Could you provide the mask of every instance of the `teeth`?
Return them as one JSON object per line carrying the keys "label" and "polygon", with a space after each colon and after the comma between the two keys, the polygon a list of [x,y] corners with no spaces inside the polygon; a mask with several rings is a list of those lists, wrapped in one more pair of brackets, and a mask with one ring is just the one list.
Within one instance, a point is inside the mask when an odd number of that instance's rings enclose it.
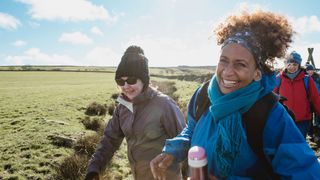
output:
{"label": "teeth", "polygon": [[224,87],[231,88],[235,87],[238,82],[237,81],[223,80]]}
{"label": "teeth", "polygon": [[238,82],[234,81],[223,80],[224,82],[224,84],[236,84]]}

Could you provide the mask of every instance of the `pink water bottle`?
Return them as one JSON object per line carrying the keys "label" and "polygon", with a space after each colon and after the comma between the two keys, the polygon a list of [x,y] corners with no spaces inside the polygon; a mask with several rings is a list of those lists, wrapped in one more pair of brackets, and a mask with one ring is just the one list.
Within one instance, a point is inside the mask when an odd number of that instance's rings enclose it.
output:
{"label": "pink water bottle", "polygon": [[188,152],[188,163],[190,171],[190,176],[191,180],[208,180],[209,178],[208,174],[207,161],[206,154],[204,148],[203,148],[199,146],[194,146],[190,148]]}

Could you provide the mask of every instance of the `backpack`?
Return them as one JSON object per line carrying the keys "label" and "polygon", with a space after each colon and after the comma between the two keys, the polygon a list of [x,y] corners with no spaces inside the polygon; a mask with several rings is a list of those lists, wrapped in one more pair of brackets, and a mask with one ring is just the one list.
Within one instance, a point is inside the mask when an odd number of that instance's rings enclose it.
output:
{"label": "backpack", "polygon": [[[305,90],[306,90],[307,99],[309,103],[311,110],[311,112],[315,112],[315,109],[311,101],[309,93],[309,80],[310,76],[306,74],[305,74],[304,78],[303,78]],[[278,90],[280,90],[281,82],[282,78],[281,80],[281,77],[279,73],[276,77],[276,85],[278,88]]]}
{"label": "backpack", "polygon": [[[279,96],[272,92],[259,99],[247,112],[242,115],[242,119],[245,127],[247,131],[247,137],[248,143],[258,157],[259,161],[261,165],[266,171],[266,179],[272,178],[273,179],[280,179],[278,174],[274,173],[271,165],[266,158],[263,151],[263,130],[271,110],[276,103],[279,102]],[[198,95],[195,101],[195,120],[198,121],[204,112],[207,110],[211,103],[208,97],[207,91],[209,83],[208,81],[202,85],[198,90]],[[282,104],[288,112],[290,110],[283,104]],[[293,118],[295,118],[293,112],[290,113],[293,114]],[[261,174],[259,177],[255,177],[261,179]],[[291,116],[289,112],[287,113]]]}

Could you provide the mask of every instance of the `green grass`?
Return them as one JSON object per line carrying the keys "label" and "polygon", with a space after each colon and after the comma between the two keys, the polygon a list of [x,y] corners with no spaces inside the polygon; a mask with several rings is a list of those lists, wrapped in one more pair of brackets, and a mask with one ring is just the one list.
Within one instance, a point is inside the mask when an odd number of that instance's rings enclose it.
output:
{"label": "green grass", "polygon": [[64,72],[0,72],[0,136],[2,140],[0,144],[0,151],[2,154],[0,158],[0,176],[7,177],[15,176],[30,177],[38,177],[45,178],[53,173],[53,167],[57,165],[61,159],[71,153],[73,149],[62,148],[52,145],[47,137],[51,135],[64,135],[70,137],[76,137],[85,131],[80,119],[84,117],[84,109],[90,102],[95,101],[99,102],[103,104],[108,104],[111,94],[117,91],[113,78],[115,74],[109,73],[86,73]]}
{"label": "green grass", "polygon": [[[80,121],[85,117],[84,113],[85,109],[91,102],[95,101],[101,104],[110,104],[114,101],[109,97],[118,91],[114,79],[114,73],[76,72],[14,71],[2,71],[0,74],[0,135],[1,139],[0,148],[0,179],[53,179],[54,170],[66,157],[70,157],[74,152],[72,148],[60,147],[53,145],[49,137],[53,135],[62,135],[72,138],[76,138],[83,134],[94,133],[93,131],[86,130]],[[116,154],[107,171],[105,178],[130,179],[131,174],[126,154],[126,143],[124,142],[119,150]],[[176,81],[175,86],[179,89],[175,92],[179,97],[179,104],[185,105],[196,88],[198,83]],[[152,80],[161,81],[167,81],[169,80],[158,78],[151,78]],[[110,118],[107,114],[106,120]]]}

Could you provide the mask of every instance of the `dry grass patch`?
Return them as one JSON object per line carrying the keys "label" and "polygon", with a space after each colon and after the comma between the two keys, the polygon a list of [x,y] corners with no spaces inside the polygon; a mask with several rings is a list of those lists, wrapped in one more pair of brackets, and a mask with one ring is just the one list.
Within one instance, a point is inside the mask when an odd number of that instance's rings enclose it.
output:
{"label": "dry grass patch", "polygon": [[86,115],[91,116],[105,116],[106,114],[106,110],[107,112],[106,106],[98,103],[97,102],[93,102],[89,104],[85,112]]}
{"label": "dry grass patch", "polygon": [[93,117],[85,116],[84,119],[81,120],[81,122],[84,126],[86,129],[96,131],[100,131],[104,129],[104,123],[105,125],[104,118],[105,117],[99,117],[95,116]]}
{"label": "dry grass patch", "polygon": [[74,147],[75,152],[80,155],[81,154],[88,155],[86,156],[91,157],[94,153],[97,146],[100,140],[101,136],[99,134],[95,133],[91,135],[87,135],[82,137],[75,143],[73,149]]}

